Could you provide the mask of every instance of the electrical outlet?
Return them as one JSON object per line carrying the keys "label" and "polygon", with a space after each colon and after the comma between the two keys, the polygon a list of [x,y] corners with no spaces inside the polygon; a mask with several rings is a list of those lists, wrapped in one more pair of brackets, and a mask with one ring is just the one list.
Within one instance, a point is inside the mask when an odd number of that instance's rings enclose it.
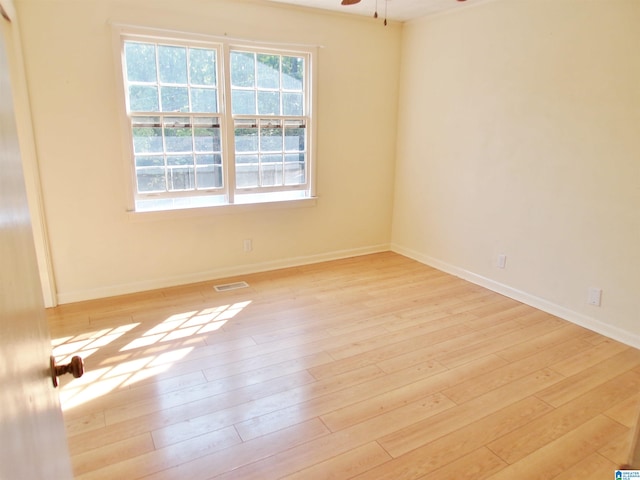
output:
{"label": "electrical outlet", "polygon": [[588,291],[588,298],[587,300],[588,304],[595,306],[601,306],[602,289],[594,287],[590,287]]}
{"label": "electrical outlet", "polygon": [[506,255],[502,254],[499,254],[497,258],[497,267],[503,269],[506,267]]}
{"label": "electrical outlet", "polygon": [[244,252],[251,252],[252,250],[252,239],[245,239],[243,242],[243,248]]}

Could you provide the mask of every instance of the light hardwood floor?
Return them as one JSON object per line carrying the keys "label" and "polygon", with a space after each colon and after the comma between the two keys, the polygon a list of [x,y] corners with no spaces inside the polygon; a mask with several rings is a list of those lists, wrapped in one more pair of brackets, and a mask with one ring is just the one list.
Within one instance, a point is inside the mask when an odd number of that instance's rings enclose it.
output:
{"label": "light hardwood floor", "polygon": [[[60,307],[48,311],[56,355],[62,361],[77,353],[85,358],[87,373],[80,379],[62,378],[61,396],[74,468],[77,479],[370,479],[487,479],[611,479],[616,466],[625,461],[629,446],[629,432],[640,406],[640,351],[391,252],[367,256]],[[218,293],[213,284],[247,280],[249,288]]]}

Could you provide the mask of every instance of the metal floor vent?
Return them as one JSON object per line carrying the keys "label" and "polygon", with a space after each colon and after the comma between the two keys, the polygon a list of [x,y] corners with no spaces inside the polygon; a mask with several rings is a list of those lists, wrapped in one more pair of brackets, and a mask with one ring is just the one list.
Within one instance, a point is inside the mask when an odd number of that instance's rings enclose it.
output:
{"label": "metal floor vent", "polygon": [[249,284],[243,281],[239,282],[229,283],[227,284],[215,285],[214,288],[217,292],[222,292],[239,289],[249,287]]}

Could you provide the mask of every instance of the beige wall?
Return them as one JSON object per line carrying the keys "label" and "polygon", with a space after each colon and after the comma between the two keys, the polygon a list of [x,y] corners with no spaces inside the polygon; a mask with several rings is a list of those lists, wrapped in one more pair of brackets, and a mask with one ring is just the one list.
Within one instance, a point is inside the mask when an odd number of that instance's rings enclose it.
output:
{"label": "beige wall", "polygon": [[[371,19],[317,12],[241,0],[134,0],[16,0],[21,29],[52,259],[59,301],[66,302],[224,276],[231,273],[252,271],[389,248],[395,147],[395,133],[401,26],[393,24],[386,28]],[[305,208],[256,211],[219,215],[209,214],[138,222],[125,213],[127,200],[114,59],[110,22],[269,41],[319,45],[319,72],[317,205]],[[254,251],[245,254],[242,247],[244,238],[252,238]]]}
{"label": "beige wall", "polygon": [[[384,29],[379,22],[246,0],[135,0],[17,0],[52,260],[60,300],[66,302],[383,249],[393,249],[640,347],[640,208],[640,55],[640,3],[636,0],[498,0]],[[315,207],[132,222],[126,212],[125,171],[119,123],[110,21],[131,24],[274,41],[320,45],[318,199]],[[588,287],[603,288],[602,307],[586,304]],[[254,252],[242,253],[242,239],[253,238]],[[497,254],[507,254],[506,269],[495,267]]]}
{"label": "beige wall", "polygon": [[[453,14],[444,14],[405,25],[403,37],[395,200],[392,240],[394,249],[640,347],[640,28],[640,1],[631,0],[499,0]],[[588,287],[603,288],[601,308],[586,304]],[[497,254],[507,254],[506,269],[495,268]]]}

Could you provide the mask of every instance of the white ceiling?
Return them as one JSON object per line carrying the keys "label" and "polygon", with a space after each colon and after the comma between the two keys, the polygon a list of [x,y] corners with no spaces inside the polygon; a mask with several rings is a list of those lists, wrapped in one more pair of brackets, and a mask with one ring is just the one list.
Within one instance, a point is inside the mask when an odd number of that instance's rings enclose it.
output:
{"label": "white ceiling", "polygon": [[[386,0],[387,16],[388,20],[405,21],[435,13],[456,8],[461,8],[486,1],[487,0],[468,0],[464,1],[452,0]],[[330,10],[367,16],[372,16],[376,9],[376,3],[378,12],[380,18],[384,18],[385,6],[385,0],[361,0],[359,4],[344,6],[340,4],[341,0],[269,0],[276,2],[321,9]]]}

